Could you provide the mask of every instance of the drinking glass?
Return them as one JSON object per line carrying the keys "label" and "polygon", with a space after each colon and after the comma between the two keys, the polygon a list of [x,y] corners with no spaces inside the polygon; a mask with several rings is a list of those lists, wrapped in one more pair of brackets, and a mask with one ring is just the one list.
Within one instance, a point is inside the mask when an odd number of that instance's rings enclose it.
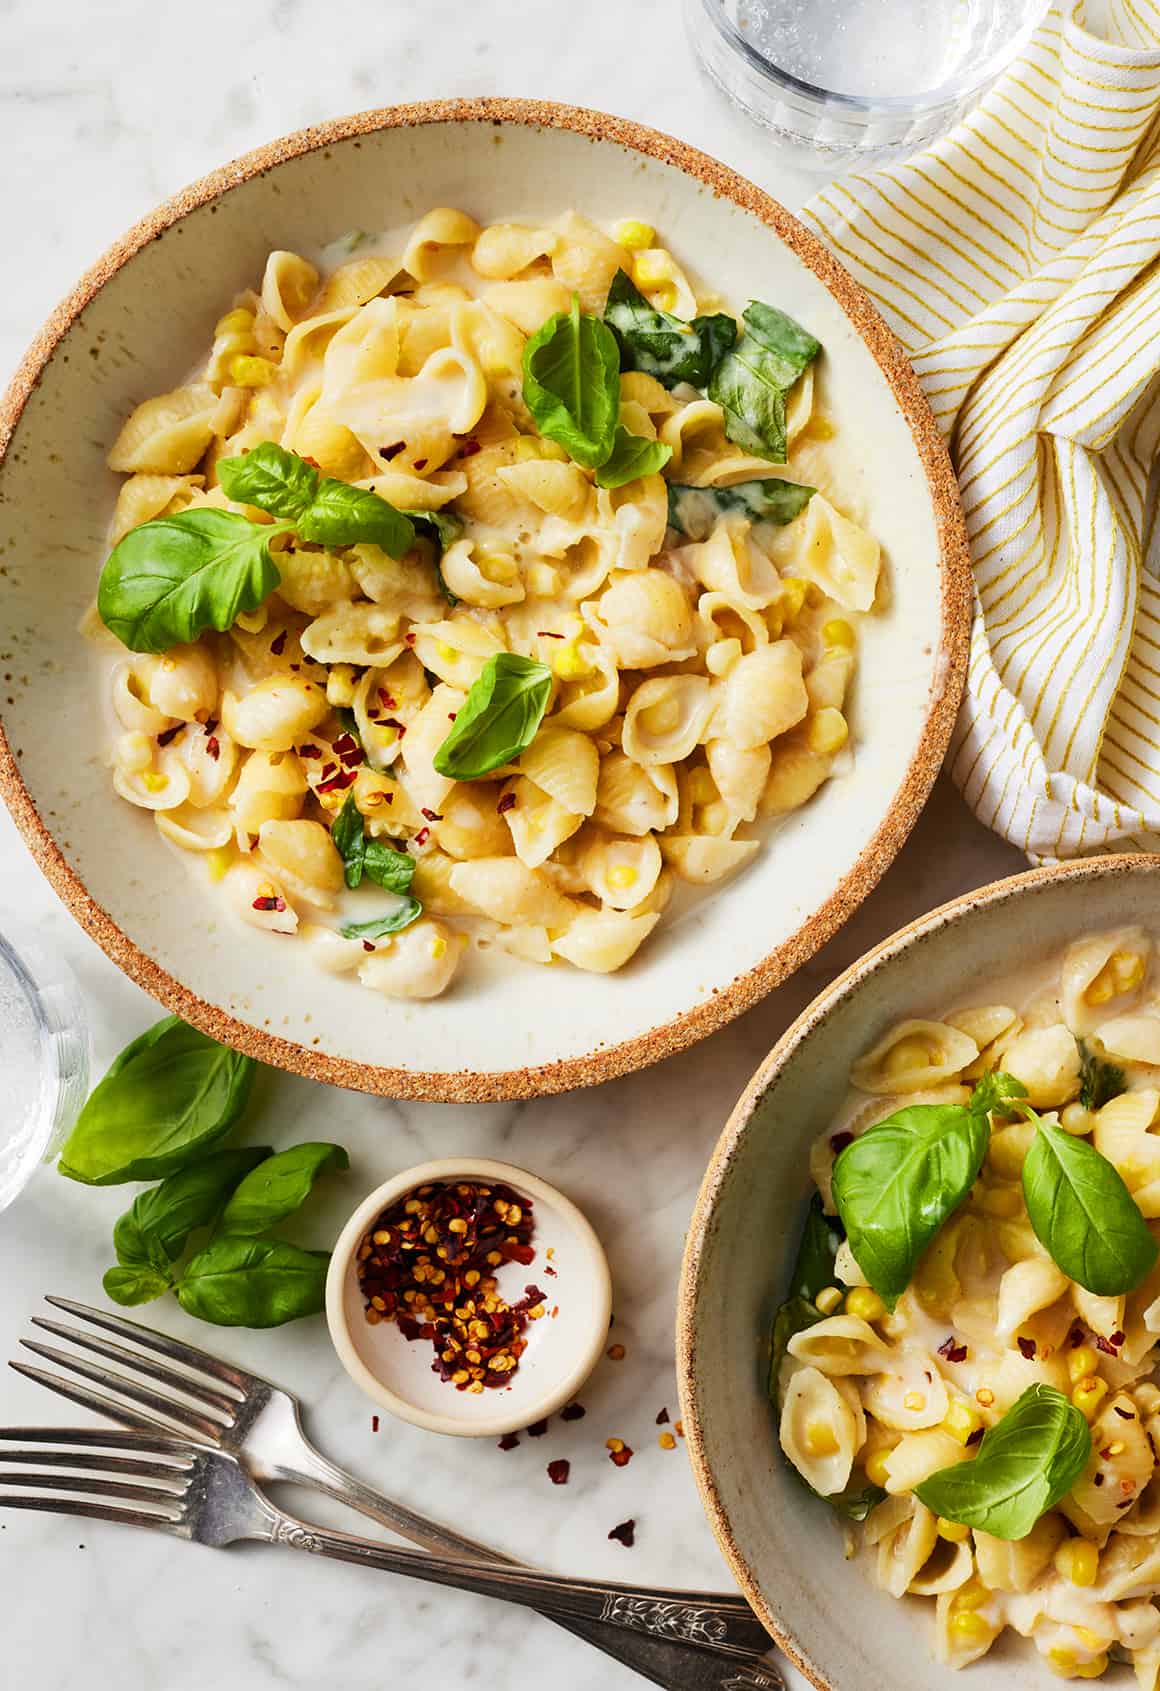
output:
{"label": "drinking glass", "polygon": [[28,1182],[39,1163],[56,1155],[87,1094],[91,1040],[83,1004],[75,979],[64,960],[40,938],[22,930],[6,917],[0,937],[0,1075],[4,1091],[0,1104],[0,1211],[8,1206]]}

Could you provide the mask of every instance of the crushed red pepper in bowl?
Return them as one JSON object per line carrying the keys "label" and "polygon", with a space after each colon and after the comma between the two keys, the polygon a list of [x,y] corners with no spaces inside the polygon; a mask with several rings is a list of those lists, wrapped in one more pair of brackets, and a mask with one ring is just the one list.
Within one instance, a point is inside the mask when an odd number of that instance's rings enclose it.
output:
{"label": "crushed red pepper in bowl", "polygon": [[526,1285],[523,1298],[511,1304],[499,1293],[496,1272],[507,1263],[532,1263],[533,1203],[505,1185],[460,1181],[423,1184],[385,1209],[364,1235],[357,1254],[357,1271],[368,1323],[395,1322],[407,1340],[430,1340],[436,1353],[432,1370],[458,1390],[476,1394],[508,1385],[527,1346],[526,1327],[544,1314],[544,1294],[533,1284]]}

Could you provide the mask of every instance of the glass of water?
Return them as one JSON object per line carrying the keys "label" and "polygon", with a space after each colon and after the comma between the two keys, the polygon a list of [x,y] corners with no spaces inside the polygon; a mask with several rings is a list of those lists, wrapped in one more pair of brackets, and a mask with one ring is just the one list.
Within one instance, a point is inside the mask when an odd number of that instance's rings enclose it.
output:
{"label": "glass of water", "polygon": [[88,1090],[90,1039],[82,998],[68,965],[37,938],[16,928],[7,919],[0,935],[0,1074],[3,1078],[3,1098],[0,1102],[0,1210],[6,1208],[26,1185],[39,1163],[54,1156],[77,1116]]}
{"label": "glass of water", "polygon": [[974,104],[1022,50],[1048,8],[1049,0],[685,0],[688,29],[704,69],[729,98],[793,152],[794,163],[829,175],[903,157],[943,135]]}

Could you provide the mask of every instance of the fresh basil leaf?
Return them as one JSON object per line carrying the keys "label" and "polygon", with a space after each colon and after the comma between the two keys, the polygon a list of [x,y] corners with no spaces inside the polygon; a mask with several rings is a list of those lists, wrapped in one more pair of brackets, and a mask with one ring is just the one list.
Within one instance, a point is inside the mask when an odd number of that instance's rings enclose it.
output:
{"label": "fresh basil leaf", "polygon": [[257,507],[277,517],[296,520],[308,509],[316,497],[319,485],[319,472],[301,456],[272,442],[263,442],[242,455],[218,460],[217,468],[218,480],[230,501]]}
{"label": "fresh basil leaf", "polygon": [[606,462],[612,452],[619,415],[619,383],[620,359],[616,339],[604,321],[580,312],[578,296],[574,295],[571,310],[551,316],[524,346],[523,398],[541,435],[560,443],[577,463],[593,470]]}
{"label": "fresh basil leaf", "polygon": [[367,878],[387,890],[401,894],[409,893],[415,872],[416,860],[407,852],[398,850],[377,839],[366,839],[364,855],[364,872]]}
{"label": "fresh basil leaf", "polygon": [[147,1039],[134,1041],[131,1055],[123,1054],[91,1093],[61,1153],[60,1173],[84,1183],[99,1185],[162,1178],[201,1158],[233,1125],[244,1108],[256,1067],[254,1061],[173,1018],[167,1018]]}
{"label": "fresh basil leaf", "polygon": [[909,1105],[866,1130],[839,1153],[833,1169],[833,1195],[854,1256],[870,1284],[891,1310],[910,1282],[916,1262],[944,1222],[970,1191],[984,1160],[990,1135],[986,1114],[958,1105]]}
{"label": "fresh basil leaf", "polygon": [[884,1488],[868,1481],[858,1488],[852,1481],[843,1492],[826,1496],[824,1500],[841,1515],[856,1522],[864,1522],[875,1507],[885,1499],[887,1494]]}
{"label": "fresh basil leaf", "polygon": [[226,632],[241,612],[256,610],[282,580],[269,552],[269,538],[281,531],[277,525],[256,524],[239,514],[204,506],[147,522],[129,531],[113,549],[101,573],[97,602],[100,619],[128,649],[156,654],[193,641],[209,629]]}
{"label": "fresh basil leaf", "polygon": [[798,323],[783,312],[760,301],[752,300],[743,314],[743,321],[747,330],[768,354],[767,368],[776,372],[782,386],[787,389],[795,383],[821,351],[821,343]]}
{"label": "fresh basil leaf", "polygon": [[149,1265],[164,1271],[180,1257],[194,1231],[213,1225],[239,1182],[272,1155],[268,1146],[221,1150],[165,1179],[161,1184],[140,1194],[113,1227],[113,1243],[121,1266]]}
{"label": "fresh basil leaf", "polygon": [[365,866],[366,843],[363,817],[358,808],[354,793],[350,792],[331,827],[331,835],[335,846],[343,860],[346,885],[352,889],[358,887],[362,880]]}
{"label": "fresh basil leaf", "polygon": [[1034,1232],[1066,1276],[1098,1296],[1116,1296],[1136,1288],[1155,1265],[1160,1252],[1143,1216],[1119,1172],[1088,1140],[1073,1136],[1027,1110],[1037,1129],[1022,1166],[1022,1185],[1027,1210]]}
{"label": "fresh basil leaf", "polygon": [[670,389],[682,381],[704,389],[715,366],[734,345],[738,333],[736,321],[725,313],[696,317],[689,323],[652,307],[622,268],[612,280],[603,317],[617,338],[623,370],[639,370],[653,377]]}
{"label": "fresh basil leaf", "polygon": [[747,480],[727,487],[696,487],[679,484],[668,484],[669,525],[695,542],[707,539],[720,515],[740,511],[754,523],[769,522],[784,526],[800,513],[817,490],[810,486],[778,478]]}
{"label": "fresh basil leaf", "polygon": [[448,604],[453,608],[461,602],[447,585],[442,568],[442,554],[461,537],[464,531],[464,523],[456,514],[445,509],[435,510],[414,510],[408,509],[401,512],[412,521],[418,533],[432,540],[436,548],[435,570],[440,591]]}
{"label": "fresh basil leaf", "polygon": [[672,448],[664,443],[634,435],[618,423],[611,455],[596,473],[597,486],[608,489],[617,488],[641,477],[659,472],[672,455]]}
{"label": "fresh basil leaf", "polygon": [[402,930],[416,920],[422,912],[422,905],[418,899],[408,895],[401,899],[396,909],[386,914],[361,923],[347,923],[340,925],[338,930],[341,936],[348,939],[360,939],[371,941]]}
{"label": "fresh basil leaf", "polygon": [[434,767],[439,774],[459,781],[480,778],[518,757],[534,740],[549,701],[552,685],[552,672],[543,662],[503,651],[488,660],[456,715],[453,727],[434,755]]}
{"label": "fresh basil leaf", "polygon": [[346,1150],[336,1144],[308,1142],[269,1156],[245,1176],[237,1186],[221,1214],[219,1230],[222,1234],[255,1235],[267,1232],[298,1210],[310,1194],[319,1176],[329,1171],[344,1171],[350,1167]]}
{"label": "fresh basil leaf", "polygon": [[129,1042],[113,1060],[106,1071],[104,1079],[108,1080],[112,1078],[131,1062],[137,1055],[155,1045],[170,1029],[184,1025],[179,1017],[171,1015],[163,1018],[145,1030],[133,1040]]}
{"label": "fresh basil leaf", "polygon": [[1005,1415],[984,1434],[975,1457],[939,1471],[914,1487],[915,1494],[933,1513],[1008,1541],[1024,1538],[1039,1519],[1068,1493],[1085,1469],[1091,1452],[1091,1434],[1084,1416],[1053,1386],[1038,1384],[1028,1388]]}
{"label": "fresh basil leaf", "polygon": [[375,544],[396,559],[402,559],[414,543],[415,531],[411,521],[371,489],[360,488],[333,478],[326,478],[320,483],[314,502],[296,521],[297,534],[305,541],[328,546],[344,546],[362,543]]}
{"label": "fresh basil leaf", "polygon": [[980,1078],[973,1091],[967,1107],[973,1112],[987,1114],[994,1112],[1004,1115],[1012,1113],[1008,1106],[1027,1097],[1027,1087],[1013,1076],[1001,1071],[989,1071]]}
{"label": "fresh basil leaf", "polygon": [[146,1266],[117,1266],[106,1271],[102,1282],[105,1293],[113,1301],[124,1306],[139,1305],[163,1296],[170,1288],[172,1283],[168,1275],[156,1269]]}
{"label": "fresh basil leaf", "polygon": [[1081,1089],[1078,1101],[1089,1110],[1097,1110],[1113,1098],[1122,1094],[1127,1088],[1123,1069],[1094,1055],[1083,1040],[1078,1041],[1081,1058]]}
{"label": "fresh basil leaf", "polygon": [[191,1259],[175,1290],[185,1312],[215,1325],[267,1328],[318,1313],[323,1308],[329,1253],[306,1251],[283,1240],[220,1235]]}

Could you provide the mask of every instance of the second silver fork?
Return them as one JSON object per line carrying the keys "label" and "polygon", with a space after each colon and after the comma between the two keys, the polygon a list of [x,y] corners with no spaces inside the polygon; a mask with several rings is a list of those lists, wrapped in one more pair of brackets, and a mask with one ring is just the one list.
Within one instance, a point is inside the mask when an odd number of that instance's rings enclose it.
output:
{"label": "second silver fork", "polygon": [[[436,1523],[371,1488],[329,1460],[308,1440],[302,1427],[300,1400],[269,1381],[145,1326],[66,1299],[48,1297],[54,1307],[154,1354],[149,1356],[73,1326],[34,1316],[34,1326],[132,1371],[134,1379],[50,1346],[22,1340],[32,1352],[117,1395],[116,1400],[44,1370],[14,1363],[13,1368],[59,1394],[125,1426],[170,1436],[176,1427],[192,1443],[233,1454],[258,1482],[292,1481],[326,1493],[428,1551],[470,1562],[517,1568],[524,1566],[490,1547]],[[707,1655],[662,1637],[637,1636],[600,1620],[552,1614],[545,1603],[542,1613],[656,1683],[679,1691],[712,1691],[727,1684],[741,1691],[778,1691],[783,1682],[772,1664],[733,1662],[726,1680]],[[195,1403],[173,1399],[176,1391]],[[177,1363],[180,1373],[157,1357]]]}

